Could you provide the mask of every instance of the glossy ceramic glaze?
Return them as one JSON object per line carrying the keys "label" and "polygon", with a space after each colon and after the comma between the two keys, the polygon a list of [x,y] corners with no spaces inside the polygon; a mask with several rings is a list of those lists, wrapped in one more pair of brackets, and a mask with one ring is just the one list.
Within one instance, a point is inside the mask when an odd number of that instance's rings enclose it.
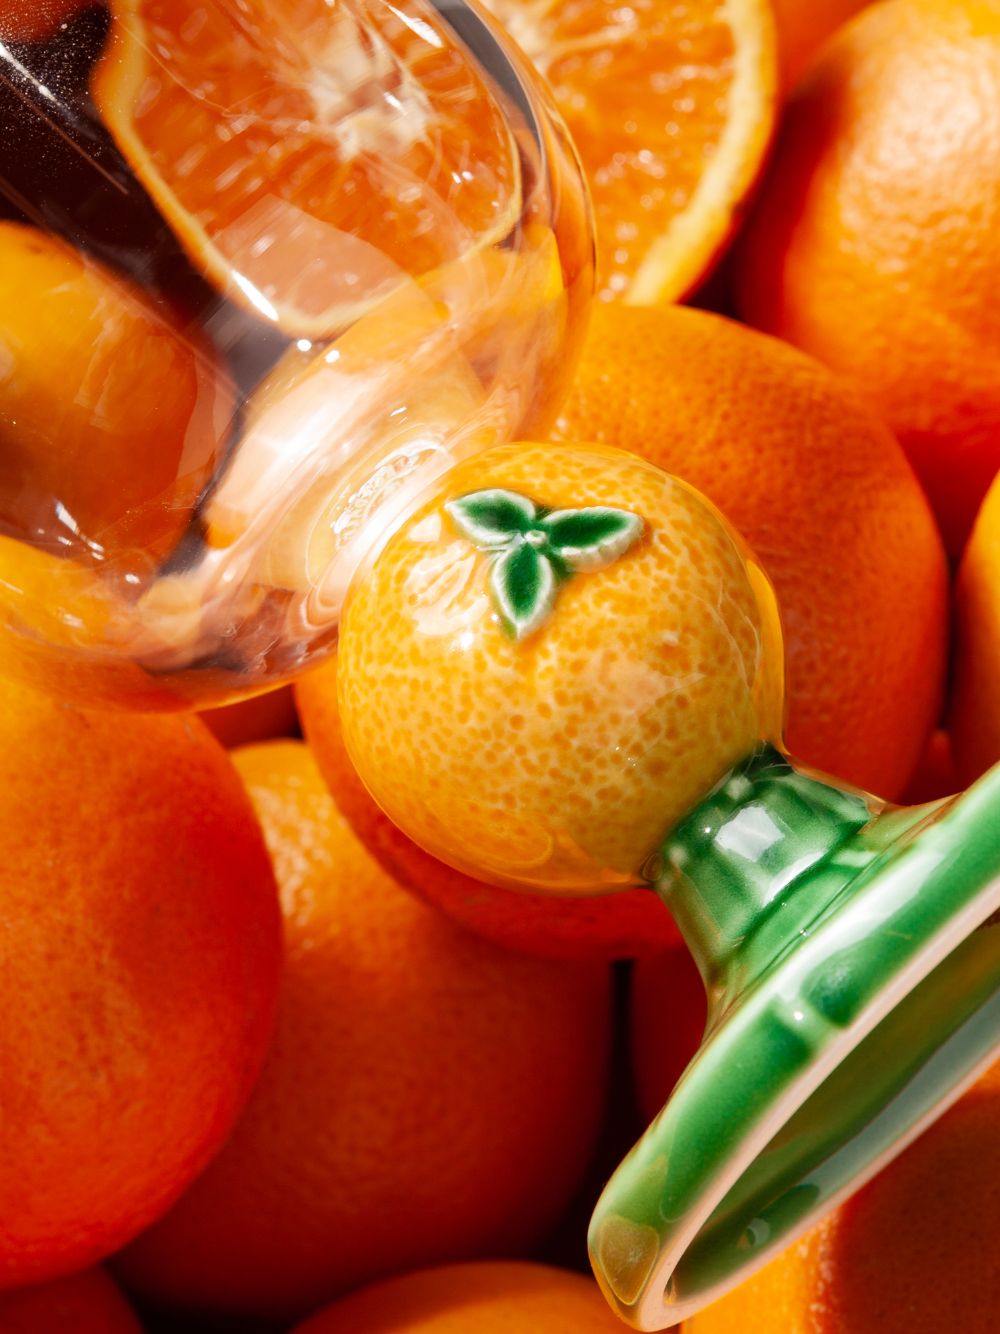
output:
{"label": "glossy ceramic glaze", "polygon": [[888,808],[798,771],[767,745],[727,776],[666,841],[657,891],[676,914],[706,979],[710,1017],[703,1046],[667,1105],[605,1189],[591,1222],[590,1245],[596,1272],[616,1310],[639,1329],[654,1330],[681,1321],[750,1273],[892,1158],[953,1101],[997,1053],[1000,1031],[1000,773],[993,773],[960,799],[907,809]]}
{"label": "glossy ceramic glaze", "polygon": [[8,8],[0,22],[0,331],[0,607],[8,666],[87,702],[166,708],[236,698],[293,675],[320,658],[335,638],[344,591],[365,549],[428,482],[461,458],[551,420],[583,336],[594,263],[588,209],[576,159],[532,67],[493,23],[465,0],[410,0],[405,12],[381,0],[343,0],[335,6],[273,0],[110,0],[63,6],[61,23]]}
{"label": "glossy ceramic glaze", "polygon": [[644,868],[669,828],[733,764],[780,726],[782,662],[776,609],[770,587],[742,544],[703,496],[643,460],[610,448],[521,445],[495,449],[454,469],[398,528],[346,603],[337,660],[343,738],[359,772],[382,807],[417,843],[455,866],[509,887],[579,895],[646,883]]}
{"label": "glossy ceramic glaze", "polygon": [[1000,772],[953,801],[899,810],[795,767],[780,748],[781,642],[774,603],[761,572],[716,510],[688,487],[629,455],[595,446],[565,446],[560,453],[525,444],[493,450],[455,469],[397,530],[351,592],[344,614],[338,673],[341,717],[350,754],[376,798],[412,839],[461,870],[514,887],[578,893],[646,883],[672,911],[702,971],[710,1001],[704,1045],[662,1113],[610,1181],[594,1213],[589,1243],[596,1275],[620,1316],[642,1330],[671,1327],[734,1285],[885,1163],[951,1102],[1000,1047]]}

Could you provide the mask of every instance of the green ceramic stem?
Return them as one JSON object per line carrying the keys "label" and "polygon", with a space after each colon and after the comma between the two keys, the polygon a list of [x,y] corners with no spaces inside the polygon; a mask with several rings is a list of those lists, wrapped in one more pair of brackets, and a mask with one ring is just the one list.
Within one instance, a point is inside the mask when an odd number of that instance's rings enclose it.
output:
{"label": "green ceramic stem", "polygon": [[796,768],[774,747],[765,743],[729,773],[672,832],[664,844],[653,886],[670,909],[706,981],[714,1012],[737,995],[818,917],[852,879],[878,859],[887,846],[927,819],[925,808],[889,811],[873,798],[835,786]]}
{"label": "green ceramic stem", "polygon": [[670,835],[648,877],[673,912],[702,970],[710,996],[709,1028],[700,1050],[663,1109],[608,1183],[593,1215],[588,1242],[597,1277],[619,1315],[641,1330],[658,1330],[687,1318],[784,1245],[888,1160],[995,1057],[1000,1045],[1000,766],[960,796],[914,808],[892,808],[793,768],[773,746],[763,746],[729,772]]}

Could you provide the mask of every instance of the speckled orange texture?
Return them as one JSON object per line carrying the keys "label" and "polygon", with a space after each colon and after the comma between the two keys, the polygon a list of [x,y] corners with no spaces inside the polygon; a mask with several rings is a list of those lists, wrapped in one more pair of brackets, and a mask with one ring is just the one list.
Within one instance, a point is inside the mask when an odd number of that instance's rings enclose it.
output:
{"label": "speckled orange texture", "polygon": [[[498,448],[452,471],[435,494],[397,533],[349,598],[342,625],[338,683],[345,739],[353,761],[381,806],[417,843],[458,868],[508,885],[577,892],[635,883],[642,865],[671,825],[762,736],[777,736],[780,711],[780,653],[765,654],[763,644],[778,633],[770,590],[718,514],[697,492],[629,454],[596,446],[521,445]],[[574,576],[560,591],[552,619],[527,641],[516,643],[502,630],[488,596],[488,558],[458,534],[443,507],[452,498],[492,485],[518,490],[547,508],[616,505],[642,515],[648,527],[643,541],[605,571]]]}

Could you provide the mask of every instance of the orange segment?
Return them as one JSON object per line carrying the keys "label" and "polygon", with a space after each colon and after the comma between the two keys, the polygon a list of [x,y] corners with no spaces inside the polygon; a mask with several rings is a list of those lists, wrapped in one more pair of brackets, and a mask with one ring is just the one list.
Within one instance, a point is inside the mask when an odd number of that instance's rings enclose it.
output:
{"label": "orange segment", "polygon": [[113,38],[94,78],[94,98],[116,141],[193,259],[223,292],[294,335],[314,338],[329,335],[358,313],[359,301],[394,284],[403,273],[421,274],[509,231],[520,211],[520,168],[514,141],[502,108],[434,8],[417,0],[403,13],[388,4],[331,5],[322,0],[215,0],[193,7],[182,0],[115,0]]}
{"label": "orange segment", "polygon": [[619,296],[638,304],[678,299],[699,280],[733,228],[740,203],[757,175],[773,127],[776,75],[776,44],[773,19],[765,0],[685,0],[665,6],[657,0],[638,0],[624,7],[615,0],[486,0],[489,8],[517,39],[547,79],[575,141],[590,182],[597,222],[599,283],[603,297]]}

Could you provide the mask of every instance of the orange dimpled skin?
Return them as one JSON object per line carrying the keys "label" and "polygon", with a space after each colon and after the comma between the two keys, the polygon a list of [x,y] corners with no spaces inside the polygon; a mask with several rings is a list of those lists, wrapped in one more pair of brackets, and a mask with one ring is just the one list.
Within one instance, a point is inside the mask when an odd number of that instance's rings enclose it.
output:
{"label": "orange dimpled skin", "polygon": [[1000,5],[996,0],[886,0],[863,11],[832,39],[788,106],[774,156],[735,265],[739,310],[748,321],[793,343],[856,380],[899,438],[929,495],[951,553],[958,555],[1000,460],[1000,312],[994,299],[998,275],[997,202],[1000,185],[1000,136],[995,115],[1000,93]]}
{"label": "orange dimpled skin", "polygon": [[647,955],[678,944],[678,929],[659,898],[642,888],[613,894],[555,898],[497,887],[459,872],[425,852],[389,819],[369,794],[346,752],[337,699],[337,655],[301,680],[296,689],[307,739],[338,807],[370,852],[400,884],[469,929],[503,946],[549,957],[615,960]]}
{"label": "orange dimpled skin", "polygon": [[0,1295],[0,1334],[142,1334],[139,1322],[109,1276],[100,1269],[93,1269],[70,1277]]}
{"label": "orange dimpled skin", "polygon": [[[730,766],[780,729],[780,646],[771,591],[715,509],[694,491],[640,459],[597,446],[517,445],[493,450],[453,470],[430,499],[394,534],[371,570],[358,579],[344,612],[339,657],[341,719],[348,751],[372,794],[391,818],[420,845],[457,868],[506,885],[558,892],[600,891],[639,883],[641,867],[666,833]],[[529,637],[517,641],[503,628],[490,597],[490,557],[459,532],[446,506],[459,497],[493,488],[509,489],[549,511],[609,506],[643,519],[643,538],[606,568],[575,574],[558,591],[552,615]]]}
{"label": "orange dimpled skin", "polygon": [[596,1140],[606,1091],[610,1019],[609,969],[526,958],[477,939],[399,889],[364,850],[335,808],[305,744],[284,740],[237,751],[234,757],[260,816],[281,889],[285,926],[285,966],[274,1041],[253,1095],[225,1148],[176,1206],[123,1253],[118,1266],[129,1285],[168,1307],[191,1311],[222,1311],[290,1322],[360,1285],[419,1265],[530,1251],[544,1237],[580,1185]]}
{"label": "orange dimpled skin", "polygon": [[176,543],[191,521],[193,508],[212,473],[227,437],[234,398],[232,383],[204,341],[184,337],[169,312],[158,307],[125,280],[41,231],[11,222],[0,222],[0,474],[0,522],[23,539],[104,559],[137,548],[142,575]]}
{"label": "orange dimpled skin", "polygon": [[0,983],[0,1291],[72,1272],[112,1253],[167,1208],[222,1144],[250,1091],[270,1036],[280,963],[280,923],[274,878],[252,808],[224,751],[196,719],[84,713],[7,684],[0,693],[0,902],[4,953]]}
{"label": "orange dimpled skin", "polygon": [[293,1334],[587,1334],[619,1334],[623,1327],[608,1307],[593,1281],[581,1275],[543,1265],[505,1261],[442,1267],[394,1277],[350,1296],[297,1327]]}
{"label": "orange dimpled skin", "polygon": [[930,508],[896,439],[858,395],[820,364],[778,340],[706,312],[677,308],[650,310],[598,307],[593,313],[587,344],[555,431],[560,440],[591,439],[633,451],[698,488],[720,509],[750,546],[775,588],[784,631],[788,717],[785,738],[795,758],[888,799],[900,797],[940,711],[947,648],[948,576],[945,554]]}

